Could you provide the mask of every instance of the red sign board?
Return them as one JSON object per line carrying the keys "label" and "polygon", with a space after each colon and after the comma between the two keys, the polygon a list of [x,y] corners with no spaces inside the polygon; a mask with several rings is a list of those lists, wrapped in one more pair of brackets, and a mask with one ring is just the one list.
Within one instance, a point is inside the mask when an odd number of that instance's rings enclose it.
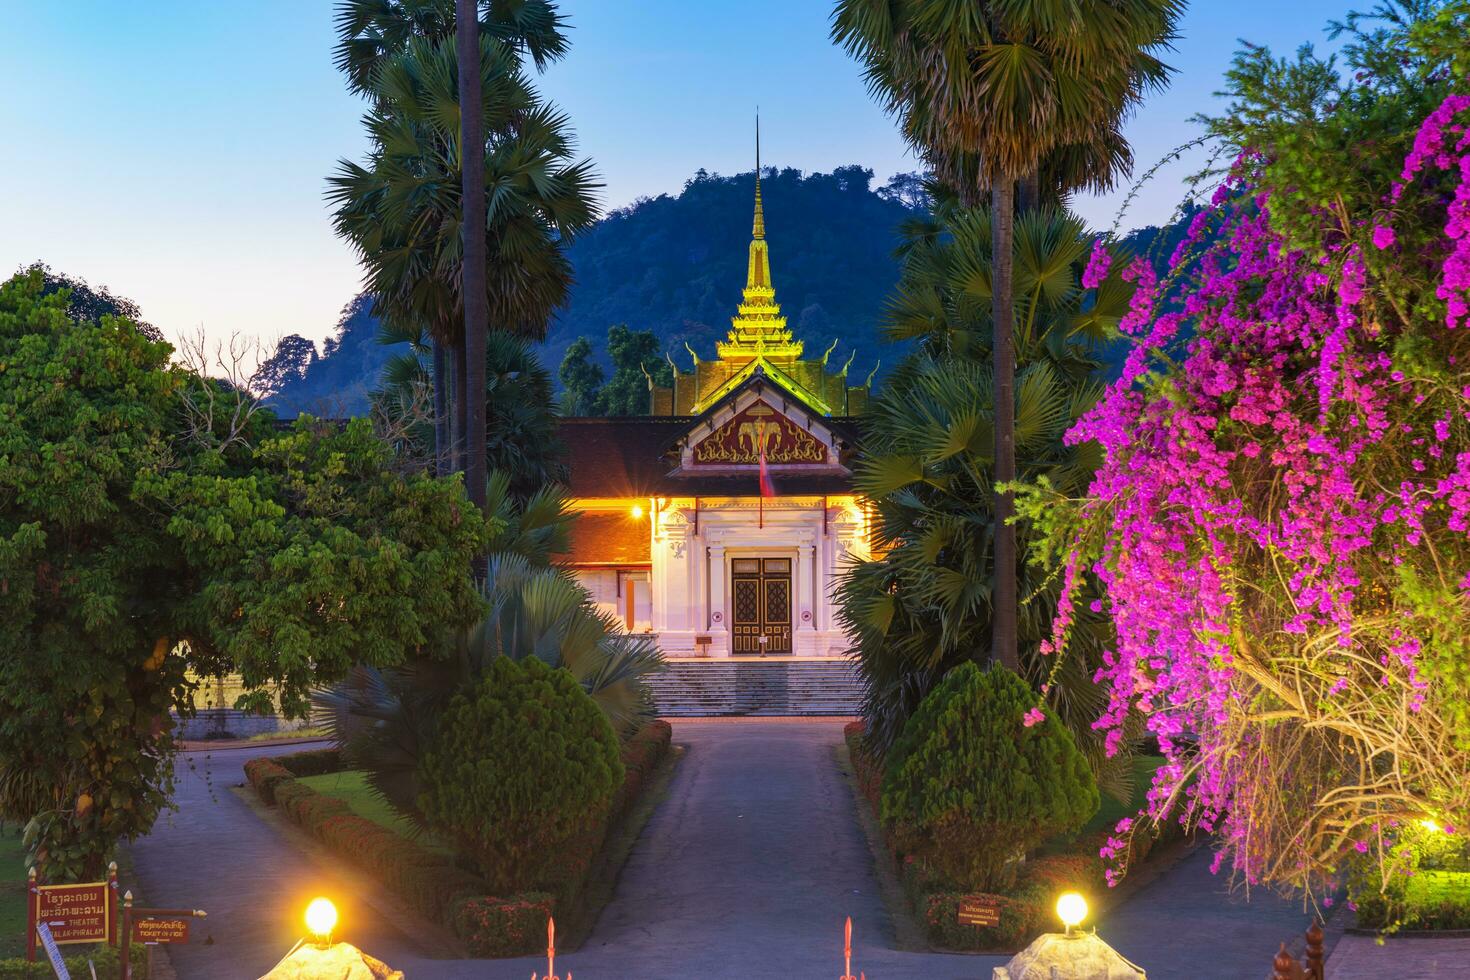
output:
{"label": "red sign board", "polygon": [[132,941],[142,943],[184,943],[188,941],[189,929],[189,918],[143,918],[132,921]]}
{"label": "red sign board", "polygon": [[41,885],[35,887],[36,921],[47,923],[56,944],[104,942],[108,941],[112,905],[108,884],[104,882],[61,885]]}
{"label": "red sign board", "polygon": [[967,897],[961,900],[957,912],[958,924],[985,927],[998,925],[1000,920],[998,903],[995,896],[978,895]]}

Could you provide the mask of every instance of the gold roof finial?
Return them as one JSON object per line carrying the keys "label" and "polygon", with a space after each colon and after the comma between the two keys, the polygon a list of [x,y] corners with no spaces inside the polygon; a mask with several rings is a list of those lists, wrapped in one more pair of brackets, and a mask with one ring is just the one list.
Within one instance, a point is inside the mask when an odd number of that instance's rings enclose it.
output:
{"label": "gold roof finial", "polygon": [[761,188],[760,141],[759,118],[758,105],[756,115],[756,134],[755,199],[753,230],[753,239],[764,239],[764,224]]}

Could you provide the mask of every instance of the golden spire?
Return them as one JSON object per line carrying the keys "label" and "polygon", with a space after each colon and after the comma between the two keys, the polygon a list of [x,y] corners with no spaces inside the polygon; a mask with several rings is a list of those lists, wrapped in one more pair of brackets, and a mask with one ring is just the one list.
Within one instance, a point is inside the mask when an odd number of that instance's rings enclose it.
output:
{"label": "golden spire", "polygon": [[761,188],[760,138],[758,107],[757,106],[755,138],[756,144],[755,195],[753,230],[753,240],[764,240],[765,232]]}
{"label": "golden spire", "polygon": [[802,342],[794,340],[776,301],[770,271],[768,247],[766,243],[761,183],[759,133],[759,120],[757,111],[756,128],[756,157],[753,235],[749,248],[747,282],[727,340],[716,345],[720,359],[735,360],[762,357],[800,358],[803,350]]}

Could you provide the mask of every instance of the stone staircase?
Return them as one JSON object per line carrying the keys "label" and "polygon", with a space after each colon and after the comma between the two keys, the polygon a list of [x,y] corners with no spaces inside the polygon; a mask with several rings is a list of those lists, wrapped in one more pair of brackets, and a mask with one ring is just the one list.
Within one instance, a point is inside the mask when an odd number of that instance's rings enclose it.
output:
{"label": "stone staircase", "polygon": [[669,661],[664,670],[649,679],[659,716],[666,717],[859,715],[863,696],[860,679],[847,660],[780,660],[767,661]]}

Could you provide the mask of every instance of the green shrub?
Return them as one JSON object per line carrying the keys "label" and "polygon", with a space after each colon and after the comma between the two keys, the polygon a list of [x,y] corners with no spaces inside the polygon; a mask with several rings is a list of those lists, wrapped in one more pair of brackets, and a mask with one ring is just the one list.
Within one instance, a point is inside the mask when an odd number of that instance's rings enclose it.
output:
{"label": "green shrub", "polygon": [[956,668],[922,701],[890,753],[880,799],[881,821],[901,851],[917,856],[958,889],[1000,890],[1012,883],[1024,855],[1053,835],[1078,830],[1097,810],[1101,800],[1091,771],[1069,732],[1050,716],[1028,728],[1022,719],[1035,700],[1029,685],[1013,672],[999,668],[984,670],[969,662]]}
{"label": "green shrub", "polygon": [[483,897],[488,890],[485,882],[480,877],[446,863],[408,867],[402,870],[398,878],[397,887],[400,898],[421,915],[435,922],[448,922],[459,901],[472,897]]}
{"label": "green shrub", "polygon": [[516,894],[505,900],[484,895],[461,900],[455,910],[453,926],[457,935],[465,941],[473,956],[502,957],[522,955],[541,951],[545,948],[548,920],[553,912],[554,896],[540,891]]}
{"label": "green shrub", "polygon": [[502,893],[551,888],[562,894],[575,889],[600,844],[614,794],[625,778],[618,741],[608,719],[566,670],[552,669],[533,657],[519,664],[503,657],[492,663],[478,686],[455,697],[443,713],[436,736],[420,762],[421,807],[430,825],[475,861],[494,889]]}
{"label": "green shrub", "polygon": [[341,771],[346,767],[340,751],[336,748],[325,748],[294,753],[276,757],[276,762],[296,777],[312,776]]}
{"label": "green shrub", "polygon": [[[119,951],[114,947],[100,944],[85,952],[77,952],[75,948],[62,947],[62,953],[69,972],[73,978],[90,978],[89,960],[95,968],[98,980],[119,980],[121,973]],[[44,952],[38,951],[38,960],[30,963],[21,957],[0,959],[0,980],[52,980],[54,975]],[[134,946],[131,959],[133,980],[147,980],[146,949],[140,946]]]}

